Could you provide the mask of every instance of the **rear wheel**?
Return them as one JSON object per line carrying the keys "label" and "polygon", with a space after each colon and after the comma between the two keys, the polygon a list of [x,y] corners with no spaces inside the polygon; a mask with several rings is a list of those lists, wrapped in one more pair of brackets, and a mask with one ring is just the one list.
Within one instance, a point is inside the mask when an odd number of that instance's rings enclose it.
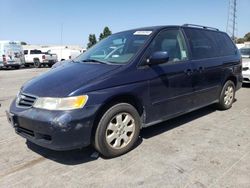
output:
{"label": "rear wheel", "polygon": [[136,142],[139,136],[140,128],[140,117],[136,109],[132,105],[125,103],[121,103],[116,105],[115,105],[109,109],[105,112],[100,120],[95,134],[95,138],[94,145],[97,150],[104,156],[109,158],[118,156],[123,154],[131,150]]}
{"label": "rear wheel", "polygon": [[224,85],[223,89],[222,89],[218,105],[218,108],[222,110],[226,110],[230,108],[231,108],[235,98],[235,84],[230,80],[228,80]]}
{"label": "rear wheel", "polygon": [[40,68],[41,67],[41,63],[40,63],[39,59],[35,59],[34,62],[34,67],[36,68]]}

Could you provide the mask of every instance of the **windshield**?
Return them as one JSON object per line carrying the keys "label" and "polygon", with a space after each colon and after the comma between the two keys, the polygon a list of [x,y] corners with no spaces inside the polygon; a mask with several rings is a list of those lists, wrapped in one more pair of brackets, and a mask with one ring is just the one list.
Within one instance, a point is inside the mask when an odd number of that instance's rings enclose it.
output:
{"label": "windshield", "polygon": [[250,56],[250,48],[244,48],[240,49],[241,54],[243,55]]}
{"label": "windshield", "polygon": [[147,40],[152,32],[153,31],[125,31],[127,32],[123,32],[115,34],[114,34],[103,40],[87,51],[76,58],[75,61],[84,62],[97,62],[117,64],[124,64],[128,63],[131,58],[135,56],[136,53],[140,50]]}

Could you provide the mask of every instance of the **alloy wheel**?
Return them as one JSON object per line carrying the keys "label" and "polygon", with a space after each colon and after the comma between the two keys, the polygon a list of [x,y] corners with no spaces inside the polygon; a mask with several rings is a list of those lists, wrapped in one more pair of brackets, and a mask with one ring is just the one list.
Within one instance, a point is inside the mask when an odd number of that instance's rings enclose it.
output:
{"label": "alloy wheel", "polygon": [[109,145],[110,146],[114,149],[121,149],[125,147],[129,144],[133,137],[135,132],[135,121],[134,119],[130,114],[126,113],[119,113],[112,118],[107,127],[106,132],[106,140]]}

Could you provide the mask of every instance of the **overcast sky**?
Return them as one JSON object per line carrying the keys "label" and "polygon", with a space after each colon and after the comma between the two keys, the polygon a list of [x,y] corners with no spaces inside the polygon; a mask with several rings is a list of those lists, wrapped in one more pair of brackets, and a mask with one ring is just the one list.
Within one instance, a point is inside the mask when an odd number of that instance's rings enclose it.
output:
{"label": "overcast sky", "polygon": [[[25,41],[31,44],[60,44],[62,27],[63,26],[62,38],[63,44],[69,44],[86,45],[88,38],[88,34],[93,33],[97,34],[97,38],[105,26],[109,26],[112,31],[116,32],[124,30],[146,26],[161,25],[178,25],[186,23],[192,23],[206,25],[216,27],[224,31],[226,30],[228,10],[228,0],[136,0],[45,0],[0,0],[0,40],[14,40]],[[250,31],[250,0],[239,0],[238,13],[238,36],[242,36],[246,33]]]}

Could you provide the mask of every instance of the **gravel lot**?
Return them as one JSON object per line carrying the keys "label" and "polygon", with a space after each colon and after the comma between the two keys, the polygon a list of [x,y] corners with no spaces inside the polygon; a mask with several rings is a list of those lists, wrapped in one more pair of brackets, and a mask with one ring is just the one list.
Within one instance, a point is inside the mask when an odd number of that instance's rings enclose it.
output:
{"label": "gravel lot", "polygon": [[5,111],[23,83],[49,69],[40,69],[0,70],[0,187],[120,187],[188,187],[192,188],[217,187],[250,187],[250,86],[246,86],[239,91],[236,96],[237,101],[229,111],[216,111],[213,106],[208,107],[186,115],[146,129],[142,131],[140,140],[137,146],[134,150],[123,156],[113,159],[105,159],[92,155],[94,151],[90,148],[86,148],[79,150],[64,152],[57,152],[45,149],[35,145],[26,142],[26,140],[16,135],[14,131],[7,122],[5,115]]}

